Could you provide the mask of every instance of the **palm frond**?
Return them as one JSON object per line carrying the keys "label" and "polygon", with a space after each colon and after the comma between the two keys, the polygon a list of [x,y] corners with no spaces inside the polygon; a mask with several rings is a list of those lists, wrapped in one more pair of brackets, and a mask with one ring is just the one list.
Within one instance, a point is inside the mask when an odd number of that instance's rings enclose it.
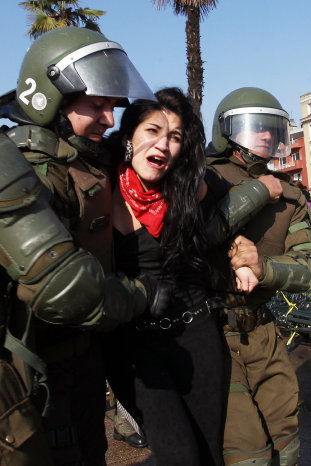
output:
{"label": "palm frond", "polygon": [[43,33],[55,28],[67,26],[79,26],[81,25],[100,32],[100,28],[96,23],[97,18],[98,19],[107,13],[105,11],[86,8],[80,8],[78,0],[32,0],[21,2],[18,4],[30,12],[30,21],[31,27],[27,33],[33,38],[37,38]]}
{"label": "palm frond", "polygon": [[164,8],[171,3],[172,3],[172,0],[152,0],[153,4],[155,4],[157,9],[159,10],[163,7]]}
{"label": "palm frond", "polygon": [[[104,16],[106,13],[106,11],[101,10],[97,10],[86,8],[85,8],[81,10],[83,10],[86,16],[87,16],[91,18],[99,18],[100,16]],[[78,10],[79,12],[81,9]]]}
{"label": "palm frond", "polygon": [[87,20],[86,22],[85,20],[84,27],[98,32],[102,32],[101,31],[99,27],[98,24],[90,19]]}
{"label": "palm frond", "polygon": [[179,14],[186,15],[189,8],[193,7],[194,8],[199,8],[200,14],[201,19],[208,15],[209,11],[216,7],[218,0],[151,0],[156,6],[159,11],[162,7],[166,8],[167,5],[171,5],[175,14]]}
{"label": "palm frond", "polygon": [[20,6],[31,11],[38,9],[44,10],[48,10],[53,7],[52,6],[52,5],[58,3],[56,0],[56,2],[52,0],[33,0],[29,1],[19,2],[19,6]]}
{"label": "palm frond", "polygon": [[19,6],[20,6],[31,11],[35,10],[36,9],[40,9],[47,12],[53,10],[57,9],[56,10],[60,11],[64,10],[69,7],[78,7],[79,0],[28,0],[30,1],[19,2]]}
{"label": "palm frond", "polygon": [[31,37],[35,39],[37,38],[44,33],[56,28],[58,23],[55,19],[43,13],[44,14],[37,15],[36,18],[31,27],[27,32],[27,34]]}

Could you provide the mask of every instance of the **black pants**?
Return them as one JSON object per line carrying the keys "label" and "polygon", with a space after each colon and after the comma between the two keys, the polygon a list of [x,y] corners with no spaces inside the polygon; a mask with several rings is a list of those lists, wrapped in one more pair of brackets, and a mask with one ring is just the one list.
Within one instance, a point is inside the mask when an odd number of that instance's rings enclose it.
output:
{"label": "black pants", "polygon": [[69,464],[91,466],[105,466],[105,453],[107,449],[107,442],[105,434],[105,403],[106,383],[101,340],[101,335],[93,335],[90,345],[82,354],[48,364],[51,407],[43,421],[49,440],[55,466],[61,466]]}
{"label": "black pants", "polygon": [[223,465],[222,451],[224,423],[230,371],[225,344],[214,319],[208,312],[188,324],[168,330],[138,331],[131,326],[113,333],[110,344],[113,349],[108,371],[111,384],[118,398],[134,416],[145,432],[157,465],[162,466]]}

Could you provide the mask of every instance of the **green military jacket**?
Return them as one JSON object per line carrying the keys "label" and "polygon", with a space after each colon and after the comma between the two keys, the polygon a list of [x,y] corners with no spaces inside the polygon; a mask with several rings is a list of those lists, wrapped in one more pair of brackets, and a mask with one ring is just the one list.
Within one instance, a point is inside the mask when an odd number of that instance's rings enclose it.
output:
{"label": "green military jacket", "polygon": [[[53,131],[33,125],[16,126],[8,131],[8,135],[22,152],[29,162],[34,166],[44,185],[52,207],[68,229],[75,241],[75,245],[89,252],[99,260],[103,267],[105,274],[111,271],[113,266],[112,249],[112,192],[109,173],[107,167],[107,158],[109,154],[101,147],[97,154],[81,142],[80,146],[73,146],[57,136]],[[128,280],[124,275],[118,274],[104,280],[102,287],[104,299],[101,309],[89,308],[89,319],[85,321],[85,327],[92,326],[93,313],[101,316],[107,324],[105,330],[120,323],[126,322],[134,317],[135,313],[140,314],[146,308],[146,295],[145,291],[140,283]],[[75,334],[80,335],[79,321],[76,328],[65,326],[52,326],[36,318],[36,325],[45,329],[37,332],[37,342],[39,347],[48,345],[55,340],[61,340]],[[17,318],[14,326],[17,334],[24,328],[24,323]],[[81,292],[87,288],[87,283],[81,281]],[[86,147],[85,151],[78,150],[77,147]],[[84,344],[84,335],[82,335],[82,347]],[[64,303],[70,307],[70,302]],[[13,315],[22,315],[17,312]]]}
{"label": "green military jacket", "polygon": [[236,157],[232,155],[228,157],[208,158],[208,166],[215,171],[225,180],[231,184],[236,184],[244,180],[255,179],[262,175],[271,174],[281,179],[283,194],[279,202],[275,204],[268,204],[238,232],[255,243],[259,253],[263,260],[264,272],[259,284],[249,296],[239,292],[236,290],[234,274],[231,269],[227,253],[231,243],[225,244],[210,251],[209,260],[213,265],[213,276],[211,286],[231,307],[245,305],[255,307],[268,301],[277,290],[299,291],[308,289],[310,285],[311,274],[310,270],[311,258],[311,233],[309,212],[305,198],[300,189],[292,184],[287,174],[269,171],[264,163],[259,162],[244,164]]}
{"label": "green military jacket", "polygon": [[51,130],[33,125],[26,125],[16,127],[9,131],[8,135],[23,152],[28,161],[35,167],[37,173],[50,192],[50,203],[74,238],[77,245],[90,252],[102,263],[105,272],[112,271],[112,195],[110,177],[107,168],[109,164],[110,154],[103,148],[97,155],[80,152],[70,144],[57,136]]}

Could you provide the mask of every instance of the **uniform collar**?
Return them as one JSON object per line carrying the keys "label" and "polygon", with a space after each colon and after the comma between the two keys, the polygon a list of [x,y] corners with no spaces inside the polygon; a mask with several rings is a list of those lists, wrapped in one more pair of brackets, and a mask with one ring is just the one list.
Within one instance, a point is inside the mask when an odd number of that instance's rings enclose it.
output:
{"label": "uniform collar", "polygon": [[232,153],[229,157],[229,160],[236,165],[237,165],[247,172],[251,177],[256,178],[269,173],[269,169],[267,167],[267,163],[264,161],[255,161],[243,162],[237,157]]}

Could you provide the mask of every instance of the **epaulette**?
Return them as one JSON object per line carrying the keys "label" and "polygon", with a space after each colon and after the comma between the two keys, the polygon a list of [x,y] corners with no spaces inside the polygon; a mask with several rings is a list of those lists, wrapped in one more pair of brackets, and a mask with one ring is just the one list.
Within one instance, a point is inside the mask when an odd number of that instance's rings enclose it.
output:
{"label": "epaulette", "polygon": [[37,152],[42,154],[42,159],[56,158],[59,144],[58,139],[55,133],[49,129],[34,125],[21,125],[11,128],[7,133],[7,134],[17,147],[24,151]]}
{"label": "epaulette", "polygon": [[78,151],[68,143],[57,137],[57,135],[50,129],[34,125],[20,125],[12,128],[6,133],[16,145],[19,148],[23,151],[26,157],[31,163],[40,164],[54,159],[60,162],[71,162],[77,157]]}

